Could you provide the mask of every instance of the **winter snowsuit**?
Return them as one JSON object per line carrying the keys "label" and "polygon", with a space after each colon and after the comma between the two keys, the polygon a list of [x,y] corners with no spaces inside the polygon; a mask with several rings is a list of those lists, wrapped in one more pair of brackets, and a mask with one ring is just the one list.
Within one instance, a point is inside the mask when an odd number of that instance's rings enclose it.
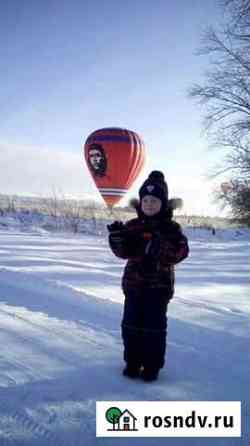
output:
{"label": "winter snowsuit", "polygon": [[122,243],[118,245],[112,242],[112,237],[109,238],[110,247],[116,256],[127,260],[122,280],[122,288],[125,296],[124,309],[122,321],[122,336],[124,344],[124,358],[127,364],[137,367],[142,366],[147,369],[158,370],[163,367],[166,347],[167,319],[167,307],[174,294],[174,284],[175,278],[174,265],[186,258],[189,250],[187,240],[183,233],[179,224],[172,220],[172,214],[167,212],[159,218],[140,216],[127,222],[122,233]]}

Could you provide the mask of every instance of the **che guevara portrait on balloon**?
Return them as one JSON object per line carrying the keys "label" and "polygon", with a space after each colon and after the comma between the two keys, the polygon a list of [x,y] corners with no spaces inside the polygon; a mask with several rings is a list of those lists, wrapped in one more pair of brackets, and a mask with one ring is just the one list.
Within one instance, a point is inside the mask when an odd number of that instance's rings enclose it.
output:
{"label": "che guevara portrait on balloon", "polygon": [[102,177],[106,175],[107,167],[107,157],[104,149],[102,145],[100,144],[94,143],[89,146],[88,151],[87,159],[88,165],[93,175],[96,176]]}

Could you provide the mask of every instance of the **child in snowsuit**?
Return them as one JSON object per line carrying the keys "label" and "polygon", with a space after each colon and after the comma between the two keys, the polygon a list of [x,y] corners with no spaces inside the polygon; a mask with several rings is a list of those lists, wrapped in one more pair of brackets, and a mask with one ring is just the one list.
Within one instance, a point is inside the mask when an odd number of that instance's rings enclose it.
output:
{"label": "child in snowsuit", "polygon": [[174,265],[186,258],[189,251],[187,239],[182,232],[179,224],[172,220],[173,214],[173,200],[168,200],[168,188],[162,173],[154,170],[139,190],[139,196],[140,200],[136,205],[138,217],[129,221],[125,225],[120,222],[115,222],[108,227],[110,232],[109,237],[110,246],[114,254],[119,257],[127,260],[122,280],[122,287],[125,297],[122,325],[122,335],[124,346],[124,359],[127,364],[122,374],[132,378],[140,376],[146,381],[152,381],[157,379],[159,371],[164,364],[166,345],[167,323],[167,307],[174,294]]}

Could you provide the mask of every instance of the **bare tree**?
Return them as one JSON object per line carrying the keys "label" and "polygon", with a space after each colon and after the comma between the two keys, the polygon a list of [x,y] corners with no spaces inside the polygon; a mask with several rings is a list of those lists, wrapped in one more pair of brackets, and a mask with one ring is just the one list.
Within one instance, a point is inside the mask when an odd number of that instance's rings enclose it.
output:
{"label": "bare tree", "polygon": [[[224,162],[219,166],[215,166],[215,175],[227,172],[230,176],[235,187],[231,202],[231,206],[235,214],[242,216],[242,212],[236,209],[242,200],[235,200],[235,194],[244,194],[246,201],[246,194],[250,194],[250,0],[222,0],[225,22],[218,31],[211,28],[207,31],[204,37],[202,47],[199,54],[208,56],[210,64],[205,74],[204,84],[200,85],[195,85],[191,88],[189,93],[191,97],[196,99],[206,108],[205,119],[205,128],[211,140],[213,146],[224,152]],[[239,184],[244,184],[244,187],[238,187]],[[227,201],[231,194],[227,194]]]}
{"label": "bare tree", "polygon": [[79,226],[81,222],[82,216],[82,212],[83,208],[81,203],[77,200],[63,199],[60,203],[60,210],[62,217],[64,221],[64,224],[67,228],[75,233],[79,232]]}
{"label": "bare tree", "polygon": [[249,185],[249,181],[244,181],[234,180],[227,184],[230,184],[229,190],[220,191],[217,198],[223,200],[224,206],[229,205],[232,210],[232,214],[234,221],[239,222],[248,226],[250,226],[250,202]]}
{"label": "bare tree", "polygon": [[43,203],[44,206],[46,210],[51,217],[55,218],[55,220],[59,217],[60,213],[60,206],[59,202],[60,200],[57,192],[55,188],[53,188],[51,196],[47,198],[44,198]]}

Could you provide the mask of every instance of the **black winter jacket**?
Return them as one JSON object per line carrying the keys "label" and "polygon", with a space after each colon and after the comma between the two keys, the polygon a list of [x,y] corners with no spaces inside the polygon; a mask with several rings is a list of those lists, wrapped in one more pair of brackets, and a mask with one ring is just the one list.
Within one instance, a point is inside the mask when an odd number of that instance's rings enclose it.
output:
{"label": "black winter jacket", "polygon": [[159,289],[164,289],[169,300],[173,296],[174,290],[174,282],[175,278],[174,265],[180,262],[188,256],[189,250],[187,239],[183,233],[179,224],[170,218],[166,217],[159,220],[136,218],[127,222],[122,232],[121,230],[122,242],[119,246],[113,243],[111,234],[109,237],[110,246],[114,254],[118,257],[128,260],[124,272],[122,280],[122,287],[124,292],[146,288]]}

